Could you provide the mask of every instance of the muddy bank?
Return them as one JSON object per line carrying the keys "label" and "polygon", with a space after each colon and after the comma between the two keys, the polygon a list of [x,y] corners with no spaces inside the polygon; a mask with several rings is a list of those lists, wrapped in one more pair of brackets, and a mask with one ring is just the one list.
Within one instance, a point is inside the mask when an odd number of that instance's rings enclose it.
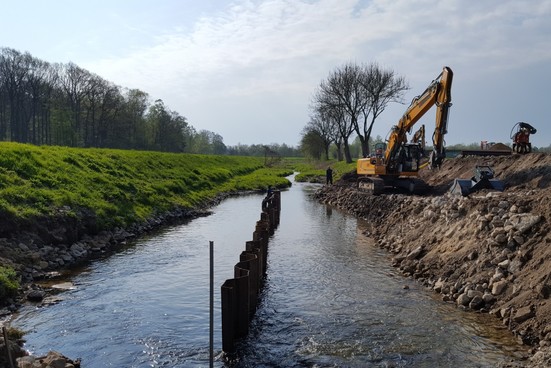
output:
{"label": "muddy bank", "polygon": [[[531,154],[492,158],[466,157],[446,161],[440,170],[423,172],[424,180],[433,187],[426,196],[414,196],[396,193],[373,196],[357,191],[351,181],[342,181],[333,186],[325,186],[315,196],[322,202],[340,208],[370,222],[372,226],[368,235],[374,238],[380,246],[393,253],[393,265],[401,270],[404,275],[412,277],[441,296],[443,301],[456,304],[459,309],[493,314],[518,337],[519,342],[533,347],[533,356],[527,366],[551,366],[551,236],[549,232],[551,224],[551,160],[548,155]],[[451,195],[446,192],[455,178],[469,179],[472,175],[472,169],[477,165],[487,164],[493,167],[498,178],[506,182],[507,189],[503,192],[480,191],[467,197]]]}

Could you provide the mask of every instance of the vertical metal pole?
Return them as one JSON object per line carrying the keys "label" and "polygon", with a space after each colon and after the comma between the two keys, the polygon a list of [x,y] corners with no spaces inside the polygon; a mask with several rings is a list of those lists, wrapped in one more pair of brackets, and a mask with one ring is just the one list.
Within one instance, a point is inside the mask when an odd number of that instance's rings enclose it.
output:
{"label": "vertical metal pole", "polygon": [[9,364],[9,367],[14,368],[15,368],[14,363],[12,358],[11,353],[9,346],[9,342],[8,335],[6,328],[3,326],[2,325],[2,330],[5,346],[6,352],[6,356],[8,360]]}
{"label": "vertical metal pole", "polygon": [[210,360],[209,367],[213,368],[214,358],[214,350],[213,346],[214,332],[214,315],[213,311],[214,307],[214,242],[210,240],[210,300],[210,304],[209,317],[210,321],[209,336],[209,346]]}

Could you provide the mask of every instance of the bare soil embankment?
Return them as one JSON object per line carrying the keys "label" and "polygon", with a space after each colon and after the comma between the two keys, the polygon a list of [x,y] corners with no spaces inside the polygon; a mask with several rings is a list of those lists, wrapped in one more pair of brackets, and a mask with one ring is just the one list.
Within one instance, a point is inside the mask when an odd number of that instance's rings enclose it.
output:
{"label": "bare soil embankment", "polygon": [[[325,186],[315,195],[321,202],[341,208],[372,223],[370,234],[379,244],[394,254],[393,262],[405,275],[414,277],[421,283],[442,295],[442,299],[464,309],[489,313],[496,316],[518,337],[519,341],[533,347],[533,355],[527,365],[534,367],[546,367],[551,365],[551,155],[534,154],[490,157],[465,157],[446,160],[439,170],[424,170],[420,176],[431,186],[431,191],[422,197],[396,193],[373,196],[355,190],[354,181],[341,181],[332,186]],[[470,179],[476,165],[490,165],[494,170],[497,178],[505,182],[507,189],[503,192],[483,190],[466,197],[451,195],[448,191],[455,178]]]}

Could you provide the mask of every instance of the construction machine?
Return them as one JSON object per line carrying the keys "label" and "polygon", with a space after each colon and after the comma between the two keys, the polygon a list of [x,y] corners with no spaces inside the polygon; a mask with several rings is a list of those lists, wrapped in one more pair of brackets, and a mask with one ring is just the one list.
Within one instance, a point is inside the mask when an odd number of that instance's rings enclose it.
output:
{"label": "construction machine", "polygon": [[[525,122],[519,122],[514,125],[511,131],[511,137],[510,137],[513,141],[513,151],[522,154],[529,153],[533,150],[529,139],[530,134],[534,134],[538,131],[534,127],[529,124]],[[516,131],[514,134],[515,129],[516,127]]]}
{"label": "construction machine", "polygon": [[414,134],[410,142],[411,143],[418,143],[423,151],[425,150],[425,125],[423,124]]}
{"label": "construction machine", "polygon": [[[397,125],[393,126],[386,143],[381,143],[375,147],[375,154],[370,157],[359,159],[357,163],[358,185],[360,189],[376,194],[380,194],[388,187],[405,189],[412,193],[422,193],[427,186],[418,176],[419,170],[427,164],[434,168],[439,167],[445,157],[445,151],[444,136],[447,132],[447,128],[449,109],[451,105],[451,89],[453,73],[449,67],[444,67],[442,72],[436,79],[432,81],[423,93],[413,99],[410,105],[401,118]],[[412,143],[408,143],[407,136],[413,127],[432,106],[436,106],[436,123],[432,138],[433,142],[433,149],[426,164],[421,162],[424,156],[424,125],[414,138]]]}

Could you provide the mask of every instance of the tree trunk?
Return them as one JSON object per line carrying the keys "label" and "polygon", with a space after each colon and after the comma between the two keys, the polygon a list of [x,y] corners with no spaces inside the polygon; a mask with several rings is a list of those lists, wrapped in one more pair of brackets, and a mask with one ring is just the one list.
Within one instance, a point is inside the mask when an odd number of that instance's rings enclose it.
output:
{"label": "tree trunk", "polygon": [[368,141],[368,137],[367,136],[365,137],[361,135],[358,134],[358,138],[359,138],[361,144],[362,156],[364,158],[368,157],[369,155]]}
{"label": "tree trunk", "polygon": [[341,142],[337,143],[335,143],[337,150],[337,160],[339,161],[343,161],[343,157],[342,146]]}
{"label": "tree trunk", "polygon": [[348,164],[353,162],[350,151],[350,148],[347,140],[344,140],[343,142],[344,148],[344,152],[346,163],[348,163]]}

